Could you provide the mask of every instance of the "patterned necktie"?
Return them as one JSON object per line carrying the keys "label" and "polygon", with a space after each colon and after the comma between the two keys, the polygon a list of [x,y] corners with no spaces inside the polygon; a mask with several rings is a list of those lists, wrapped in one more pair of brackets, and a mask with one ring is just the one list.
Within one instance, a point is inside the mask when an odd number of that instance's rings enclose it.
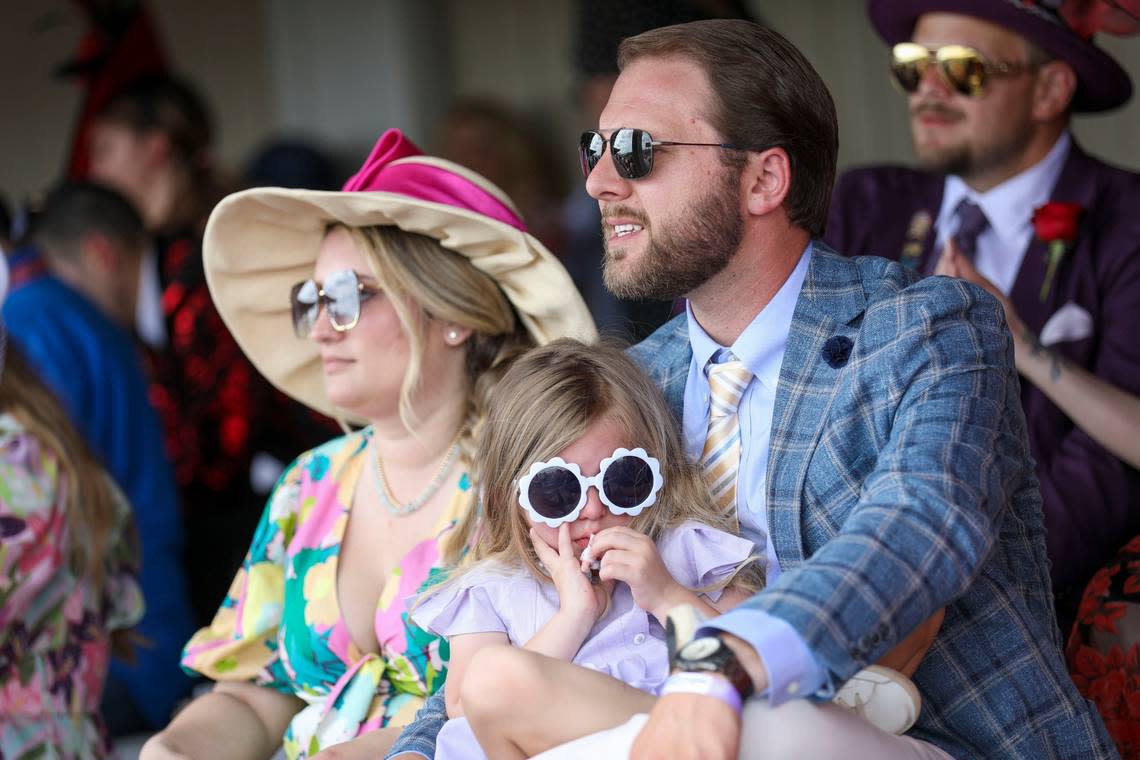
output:
{"label": "patterned necktie", "polygon": [[968,199],[963,199],[956,208],[956,214],[959,220],[959,226],[954,236],[954,240],[960,252],[973,262],[975,258],[978,237],[989,226],[989,222],[982,209],[976,204]]}
{"label": "patterned necktie", "polygon": [[725,361],[718,363],[710,362],[706,369],[710,391],[710,409],[707,435],[701,461],[704,478],[715,503],[726,511],[736,505],[736,485],[740,456],[740,438],[738,408],[742,395],[753,377],[751,372],[730,353],[726,352]]}

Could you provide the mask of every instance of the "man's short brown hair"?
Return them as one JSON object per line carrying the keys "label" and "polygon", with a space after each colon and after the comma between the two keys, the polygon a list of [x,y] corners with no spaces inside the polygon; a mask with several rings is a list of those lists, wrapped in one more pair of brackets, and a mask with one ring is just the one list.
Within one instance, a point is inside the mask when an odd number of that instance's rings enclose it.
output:
{"label": "man's short brown hair", "polygon": [[622,41],[617,58],[621,69],[638,58],[676,56],[688,57],[703,69],[711,84],[714,95],[713,111],[707,116],[727,143],[765,148],[779,146],[787,152],[792,170],[792,185],[785,204],[790,220],[817,238],[824,233],[835,175],[838,149],[838,127],[834,103],[823,81],[805,57],[788,40],[768,28],[743,20],[715,19],[657,28]]}

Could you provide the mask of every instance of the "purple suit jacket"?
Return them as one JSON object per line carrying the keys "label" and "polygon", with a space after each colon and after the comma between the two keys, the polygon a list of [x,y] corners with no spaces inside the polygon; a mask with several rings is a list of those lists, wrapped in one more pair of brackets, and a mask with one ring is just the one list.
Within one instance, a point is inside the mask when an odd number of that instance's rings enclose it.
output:
{"label": "purple suit jacket", "polygon": [[[1085,210],[1078,237],[1061,262],[1050,292],[1043,303],[1038,296],[1045,275],[1046,244],[1035,238],[1030,244],[1009,297],[1029,329],[1037,335],[1054,312],[1073,301],[1093,317],[1093,334],[1085,339],[1057,343],[1050,347],[1102,379],[1140,395],[1140,175],[1112,167],[1084,153],[1074,142],[1050,199],[1080,203]],[[1110,454],[1081,430],[1034,385],[1023,381],[1021,395],[1027,419],[1030,449],[1036,461],[1043,496],[1048,548],[1054,584],[1060,593],[1080,588],[1140,527],[1140,473]],[[896,166],[859,168],[846,172],[836,185],[825,242],[849,255],[870,254],[892,258],[925,272],[936,235],[932,222],[938,217],[945,177]]]}

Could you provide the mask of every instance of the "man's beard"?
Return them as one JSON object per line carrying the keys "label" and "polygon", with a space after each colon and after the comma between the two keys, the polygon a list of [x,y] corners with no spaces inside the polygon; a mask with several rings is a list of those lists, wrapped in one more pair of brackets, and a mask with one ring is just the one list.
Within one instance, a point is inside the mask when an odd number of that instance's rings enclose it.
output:
{"label": "man's beard", "polygon": [[[645,216],[627,208],[613,207],[609,210],[612,215],[636,219],[650,240],[641,254],[639,267],[628,268],[629,260],[620,246],[620,240],[608,239],[603,221],[604,246],[603,275],[606,288],[618,298],[633,300],[639,299],[670,300],[685,296],[725,269],[736,253],[743,237],[743,222],[738,205],[739,172],[725,168],[722,182],[697,203],[688,215],[689,220],[662,227],[657,233],[652,230]],[[626,272],[617,272],[619,262],[627,263]]]}
{"label": "man's beard", "polygon": [[[1023,154],[1030,139],[1030,129],[1026,124],[1024,128],[1010,128],[1003,135],[991,136],[992,141],[987,144],[972,145],[968,142],[934,148],[924,148],[915,143],[915,150],[919,165],[925,170],[933,173],[959,176],[968,181],[972,178],[982,176],[1013,163]],[[932,111],[949,111],[938,106],[922,106]]]}

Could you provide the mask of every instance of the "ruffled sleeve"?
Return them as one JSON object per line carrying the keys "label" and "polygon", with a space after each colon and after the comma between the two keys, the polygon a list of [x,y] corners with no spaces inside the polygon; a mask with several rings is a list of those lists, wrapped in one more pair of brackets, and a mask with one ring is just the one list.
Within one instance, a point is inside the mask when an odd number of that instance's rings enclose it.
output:
{"label": "ruffled sleeve", "polygon": [[521,581],[519,575],[503,568],[478,566],[454,579],[435,586],[409,601],[410,614],[416,624],[438,636],[447,637],[472,633],[501,632],[510,634],[508,621],[504,620],[501,599],[510,596],[510,589]]}
{"label": "ruffled sleeve", "polygon": [[309,452],[287,468],[272,491],[248,552],[222,604],[210,625],[199,630],[185,646],[181,663],[184,671],[201,674],[213,680],[248,680],[290,694],[294,693],[293,685],[278,653],[278,629],[281,624],[285,600],[286,547],[290,544],[300,519],[302,478]]}
{"label": "ruffled sleeve", "polygon": [[[732,575],[741,564],[755,554],[755,546],[751,541],[736,535],[695,522],[688,521],[666,533],[658,543],[658,549],[664,563],[677,581],[687,588],[694,590],[717,584]],[[703,594],[715,603],[719,598],[723,589]]]}

